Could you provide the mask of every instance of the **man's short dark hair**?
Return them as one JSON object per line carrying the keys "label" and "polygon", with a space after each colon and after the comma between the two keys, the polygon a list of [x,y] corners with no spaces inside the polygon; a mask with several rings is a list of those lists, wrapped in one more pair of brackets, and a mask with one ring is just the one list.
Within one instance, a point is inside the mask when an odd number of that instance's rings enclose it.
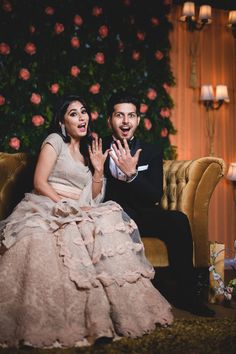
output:
{"label": "man's short dark hair", "polygon": [[124,91],[120,91],[115,93],[110,97],[110,98],[107,105],[108,116],[111,117],[114,111],[114,107],[116,104],[123,103],[132,103],[136,108],[136,112],[139,116],[140,112],[140,103],[138,98],[128,92]]}

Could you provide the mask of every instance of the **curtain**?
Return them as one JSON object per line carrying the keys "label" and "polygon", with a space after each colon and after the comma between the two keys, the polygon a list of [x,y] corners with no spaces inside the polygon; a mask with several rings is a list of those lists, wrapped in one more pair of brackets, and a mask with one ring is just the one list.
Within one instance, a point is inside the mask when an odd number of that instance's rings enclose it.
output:
{"label": "curtain", "polygon": [[[177,148],[178,159],[194,159],[210,155],[210,143],[207,131],[207,120],[214,121],[215,132],[212,147],[212,155],[223,158],[226,164],[226,175],[230,162],[236,162],[236,45],[236,41],[231,31],[226,26],[228,18],[228,11],[212,9],[212,24],[206,26],[200,31],[188,32],[185,23],[178,21],[181,15],[182,7],[178,5],[171,7],[170,20],[173,25],[173,30],[170,35],[171,49],[170,57],[172,69],[176,80],[176,85],[170,92],[175,104],[171,118],[174,126],[177,130],[177,134],[171,137],[171,141]],[[209,218],[209,240],[226,244],[226,258],[232,258],[234,254],[234,241],[236,237],[236,200],[234,203],[232,182],[223,177],[214,192],[210,203]],[[205,84],[212,84],[214,88],[219,84],[224,84],[228,86],[230,102],[222,105],[218,110],[210,111],[208,116],[205,108],[200,101],[200,87]]]}

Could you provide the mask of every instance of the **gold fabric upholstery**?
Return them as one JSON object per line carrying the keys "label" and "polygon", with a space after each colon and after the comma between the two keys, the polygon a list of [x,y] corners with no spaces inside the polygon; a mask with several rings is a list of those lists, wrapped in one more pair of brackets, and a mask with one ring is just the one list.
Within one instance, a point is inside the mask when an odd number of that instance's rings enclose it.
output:
{"label": "gold fabric upholstery", "polygon": [[[205,157],[194,160],[182,161],[175,160],[164,161],[164,177],[163,182],[164,192],[162,200],[162,208],[172,210],[179,210],[185,213],[189,219],[192,232],[194,248],[194,263],[196,267],[207,267],[209,264],[209,249],[208,226],[208,212],[210,199],[215,188],[220,179],[223,175],[225,170],[225,165],[222,159],[214,157]],[[165,245],[162,241],[158,239],[158,235],[154,238],[146,237],[143,235],[142,239],[145,245],[146,255],[154,266],[168,266],[168,257]]]}
{"label": "gold fabric upholstery", "polygon": [[10,213],[14,207],[23,197],[25,192],[32,190],[32,183],[34,168],[34,163],[33,159],[26,154],[22,153],[9,154],[0,152],[0,220],[6,218]]}
{"label": "gold fabric upholstery", "polygon": [[[178,210],[182,211],[188,216],[192,230],[194,246],[194,262],[197,267],[207,267],[209,263],[208,217],[208,209],[211,196],[217,184],[224,173],[225,168],[223,159],[212,157],[206,157],[195,160],[183,161],[174,160],[172,161],[164,161],[164,182],[163,180],[164,192],[162,202],[163,208],[171,210]],[[32,187],[32,182],[35,162],[27,154],[21,153],[10,154],[4,153],[0,153],[0,220],[8,216],[16,204],[23,196],[25,191],[30,191]],[[142,235],[142,239],[144,243],[146,255],[154,266],[168,266],[168,257],[165,245],[155,234],[153,238]]]}

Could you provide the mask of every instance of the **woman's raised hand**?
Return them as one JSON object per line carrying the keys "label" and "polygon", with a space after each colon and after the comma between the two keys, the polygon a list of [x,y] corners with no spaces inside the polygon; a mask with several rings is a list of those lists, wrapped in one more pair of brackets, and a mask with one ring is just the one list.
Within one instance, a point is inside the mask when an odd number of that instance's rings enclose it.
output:
{"label": "woman's raised hand", "polygon": [[97,137],[95,137],[92,142],[91,146],[88,147],[89,154],[91,162],[95,171],[103,174],[104,166],[104,164],[110,150],[111,149],[107,149],[103,154],[102,147],[102,139]]}

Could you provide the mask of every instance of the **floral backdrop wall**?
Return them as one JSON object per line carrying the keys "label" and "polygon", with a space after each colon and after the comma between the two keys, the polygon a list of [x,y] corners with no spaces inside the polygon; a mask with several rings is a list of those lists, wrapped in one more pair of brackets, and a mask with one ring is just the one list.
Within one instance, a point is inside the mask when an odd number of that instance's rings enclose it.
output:
{"label": "floral backdrop wall", "polygon": [[75,0],[1,0],[0,30],[0,151],[12,152],[23,151],[36,154],[42,141],[47,134],[53,114],[53,108],[60,95],[80,93],[92,109],[93,131],[102,137],[108,134],[106,108],[106,103],[111,94],[119,89],[128,89],[136,94],[142,103],[141,108],[141,122],[138,133],[141,138],[150,142],[160,141],[164,149],[165,158],[175,158],[175,147],[170,144],[169,135],[176,132],[171,121],[171,110],[173,103],[168,91],[174,82],[169,59],[170,44],[168,37],[172,24],[167,20],[171,2],[167,0],[85,0],[81,1]]}

